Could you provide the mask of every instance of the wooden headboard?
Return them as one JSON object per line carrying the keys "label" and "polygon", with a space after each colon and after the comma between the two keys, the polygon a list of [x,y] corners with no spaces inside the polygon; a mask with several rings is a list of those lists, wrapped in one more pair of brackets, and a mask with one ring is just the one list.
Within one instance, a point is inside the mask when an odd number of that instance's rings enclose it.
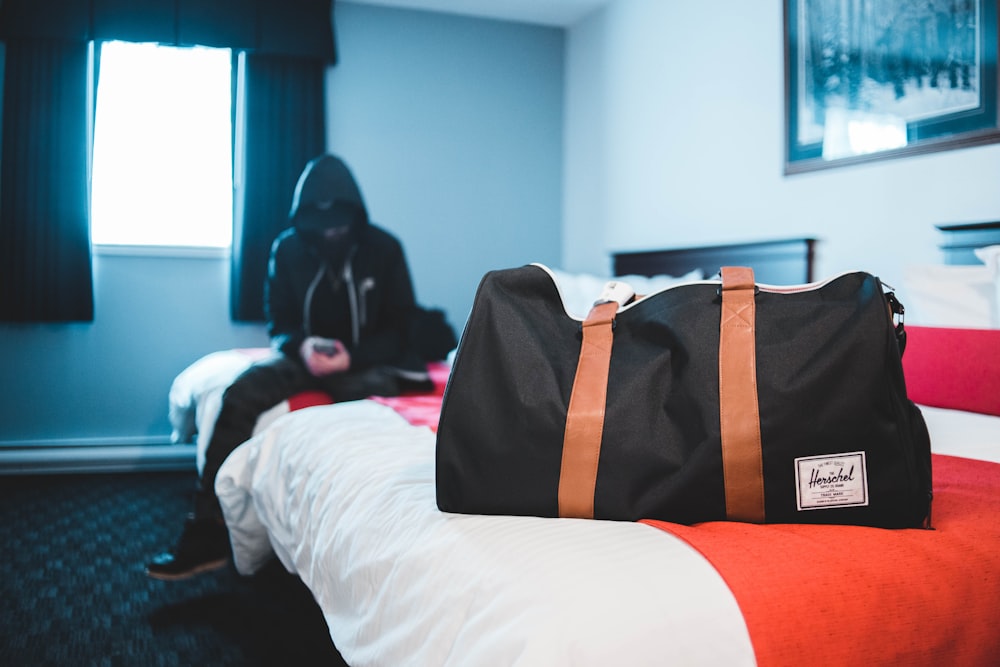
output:
{"label": "wooden headboard", "polygon": [[624,252],[612,254],[614,275],[664,275],[681,276],[695,269],[701,269],[707,279],[717,275],[722,266],[748,266],[753,268],[756,282],[779,285],[804,283],[813,281],[814,257],[816,240],[811,238],[791,239],[637,252]]}
{"label": "wooden headboard", "polygon": [[944,256],[945,264],[957,265],[976,264],[980,263],[973,253],[976,248],[992,245],[1000,245],[1000,221],[945,225],[937,225],[945,240],[940,246]]}

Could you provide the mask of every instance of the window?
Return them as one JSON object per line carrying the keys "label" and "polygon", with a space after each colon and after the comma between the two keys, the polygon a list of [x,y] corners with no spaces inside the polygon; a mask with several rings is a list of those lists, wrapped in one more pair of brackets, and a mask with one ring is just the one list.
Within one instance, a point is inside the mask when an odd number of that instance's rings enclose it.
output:
{"label": "window", "polygon": [[93,244],[212,247],[227,248],[231,246],[232,226],[231,53],[229,49],[187,48],[120,42],[109,42],[102,44],[95,119],[92,185],[92,240]]}

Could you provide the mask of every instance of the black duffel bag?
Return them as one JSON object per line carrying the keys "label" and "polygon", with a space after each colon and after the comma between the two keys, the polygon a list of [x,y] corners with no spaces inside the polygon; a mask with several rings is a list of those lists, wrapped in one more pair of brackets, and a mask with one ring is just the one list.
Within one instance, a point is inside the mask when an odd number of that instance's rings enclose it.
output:
{"label": "black duffel bag", "polygon": [[749,268],[726,267],[721,280],[682,284],[636,299],[625,284],[611,282],[584,322],[567,315],[553,275],[541,264],[487,273],[479,286],[444,395],[437,436],[436,468],[437,504],[445,512],[628,520],[657,519],[687,524],[717,520],[781,523],[852,524],[894,528],[928,526],[932,493],[930,442],[921,413],[907,397],[901,363],[905,331],[892,321],[895,299],[876,277],[862,272],[847,273],[821,283],[787,287],[755,285]]}

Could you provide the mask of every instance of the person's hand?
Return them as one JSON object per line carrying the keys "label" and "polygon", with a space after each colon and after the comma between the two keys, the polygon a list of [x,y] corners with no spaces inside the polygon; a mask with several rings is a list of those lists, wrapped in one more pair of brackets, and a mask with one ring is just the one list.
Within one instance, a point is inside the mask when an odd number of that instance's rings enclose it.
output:
{"label": "person's hand", "polygon": [[321,377],[348,370],[350,366],[350,354],[340,341],[313,336],[305,339],[300,349],[300,355],[312,376]]}

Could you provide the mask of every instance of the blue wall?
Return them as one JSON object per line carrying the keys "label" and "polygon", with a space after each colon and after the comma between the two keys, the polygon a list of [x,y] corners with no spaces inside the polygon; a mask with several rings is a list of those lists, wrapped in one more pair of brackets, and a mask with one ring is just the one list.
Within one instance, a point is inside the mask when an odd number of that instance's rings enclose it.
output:
{"label": "blue wall", "polygon": [[[330,146],[353,166],[375,220],[398,234],[406,247],[420,302],[445,308],[456,327],[463,325],[479,278],[488,269],[537,261],[558,264],[561,251],[563,68],[564,32],[558,29],[341,3],[336,7],[340,64],[328,73]],[[157,444],[168,440],[167,395],[173,377],[195,358],[217,349],[267,345],[261,325],[235,325],[228,320],[228,258],[99,255],[95,257],[96,314],[94,323],[59,325],[0,325],[0,448],[46,445]]]}
{"label": "blue wall", "polygon": [[563,265],[568,271],[604,269],[609,251],[689,246],[802,236],[818,237],[817,277],[860,268],[880,275],[907,303],[903,276],[908,265],[942,262],[937,224],[1000,220],[1000,143],[794,175],[783,176],[784,112],[783,24],[781,3],[722,0],[711,2],[664,2],[660,0],[615,0],[573,26],[568,33],[566,63],[566,142]]}
{"label": "blue wall", "polygon": [[228,262],[225,258],[167,257],[97,254],[94,259],[95,315],[94,323],[0,325],[0,364],[3,368],[0,408],[0,445],[130,444],[168,442],[167,397],[171,381],[191,360],[219,348],[267,345],[267,339],[260,325],[234,325],[228,320]]}
{"label": "blue wall", "polygon": [[336,10],[338,44],[342,62],[328,74],[329,146],[353,167],[374,220],[399,234],[407,251],[420,302],[444,307],[458,325],[464,322],[481,274],[490,269],[541,261],[555,264],[561,260],[564,32],[557,29],[415,11],[406,11],[340,2]]}

